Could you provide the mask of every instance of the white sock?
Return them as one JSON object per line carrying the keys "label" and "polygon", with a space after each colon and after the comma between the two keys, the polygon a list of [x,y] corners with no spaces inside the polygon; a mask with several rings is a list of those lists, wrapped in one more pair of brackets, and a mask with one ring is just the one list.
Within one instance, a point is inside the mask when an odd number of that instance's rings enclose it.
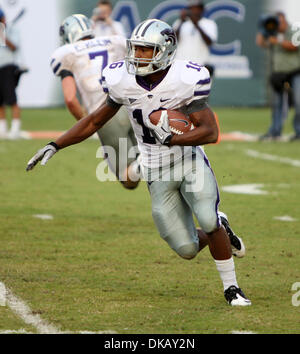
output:
{"label": "white sock", "polygon": [[19,133],[21,128],[21,120],[16,118],[12,119],[11,125],[11,129],[10,132],[13,133]]}
{"label": "white sock", "polygon": [[219,272],[221,279],[223,283],[224,291],[231,286],[234,285],[237,287],[239,287],[237,283],[233,258],[232,256],[230,259],[224,260],[215,260],[216,265],[217,269]]}
{"label": "white sock", "polygon": [[6,119],[0,119],[0,135],[5,135],[7,132],[7,123]]}

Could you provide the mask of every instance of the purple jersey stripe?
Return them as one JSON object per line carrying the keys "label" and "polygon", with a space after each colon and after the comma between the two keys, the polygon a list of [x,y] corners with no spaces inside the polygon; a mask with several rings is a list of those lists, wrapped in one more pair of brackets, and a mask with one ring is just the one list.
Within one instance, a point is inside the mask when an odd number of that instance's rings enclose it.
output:
{"label": "purple jersey stripe", "polygon": [[200,80],[198,81],[197,84],[202,85],[208,84],[212,81],[211,80],[210,78],[206,78],[208,79]]}
{"label": "purple jersey stripe", "polygon": [[195,91],[194,94],[196,96],[204,96],[209,94],[210,92],[210,90],[205,90],[207,91]]}
{"label": "purple jersey stripe", "polygon": [[106,80],[104,76],[103,75],[99,81],[101,85],[104,83],[106,83]]}
{"label": "purple jersey stripe", "polygon": [[209,161],[205,153],[201,148],[197,146],[196,148],[197,152],[198,150],[202,156],[204,160],[206,165],[208,166],[211,171],[215,181],[217,196],[215,204],[215,210],[217,218],[217,227],[219,228],[221,225],[218,213],[219,206],[220,200],[220,195],[218,185],[216,178]]}
{"label": "purple jersey stripe", "polygon": [[55,75],[61,66],[61,63],[58,63],[53,70],[53,71]]}

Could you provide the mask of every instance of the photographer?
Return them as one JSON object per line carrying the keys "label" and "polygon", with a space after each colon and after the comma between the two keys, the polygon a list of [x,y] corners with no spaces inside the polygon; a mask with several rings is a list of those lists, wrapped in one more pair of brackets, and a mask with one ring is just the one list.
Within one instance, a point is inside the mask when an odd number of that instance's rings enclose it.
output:
{"label": "photographer", "polygon": [[217,41],[218,35],[218,29],[216,23],[209,19],[203,17],[205,7],[202,0],[190,0],[186,9],[181,10],[180,18],[172,25],[175,31],[178,39],[178,45],[176,58],[184,60],[189,59],[207,67],[210,72],[211,76],[213,76],[213,68],[208,62],[210,54],[210,48],[213,43]]}
{"label": "photographer", "polygon": [[102,0],[98,2],[98,6],[94,9],[92,18],[91,19],[94,24],[94,28],[95,36],[99,37],[104,36],[118,35],[126,37],[125,31],[121,22],[115,21],[112,20],[111,16],[113,8],[111,2],[108,0]]}
{"label": "photographer", "polygon": [[256,38],[256,44],[260,47],[270,51],[271,61],[271,74],[270,81],[272,88],[272,120],[271,125],[267,133],[261,137],[261,140],[276,140],[281,136],[286,108],[284,107],[288,105],[288,92],[291,87],[292,98],[295,109],[294,128],[295,134],[290,141],[300,140],[300,53],[299,48],[292,43],[292,39],[293,33],[284,13],[280,12],[275,15],[263,18],[260,24],[260,28]]}

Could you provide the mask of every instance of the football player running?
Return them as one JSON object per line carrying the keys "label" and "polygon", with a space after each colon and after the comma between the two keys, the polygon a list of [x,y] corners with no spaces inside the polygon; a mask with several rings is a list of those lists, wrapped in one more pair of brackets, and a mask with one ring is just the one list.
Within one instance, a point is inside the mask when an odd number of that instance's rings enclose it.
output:
{"label": "football player running", "polygon": [[[60,35],[63,46],[59,47],[53,54],[51,60],[51,66],[55,75],[61,78],[61,82],[65,103],[70,113],[78,120],[82,119],[86,114],[86,110],[89,114],[105,103],[107,94],[100,84],[103,69],[109,64],[118,60],[124,59],[126,52],[126,41],[123,37],[119,36],[95,37],[91,21],[85,16],[80,14],[76,14],[66,18],[60,27]],[[139,164],[135,158],[130,158],[128,152],[136,146],[136,140],[127,113],[125,109],[121,109],[114,117],[104,128],[97,132],[101,143],[104,149],[107,162],[111,170],[121,182],[125,188],[133,189],[138,185],[140,177],[140,171]],[[120,161],[119,156],[120,138],[126,139],[127,155],[127,161]],[[113,147],[115,154],[109,155],[110,149],[105,150],[105,147]],[[79,92],[83,106],[83,108],[77,97],[77,89]],[[132,179],[128,178],[129,173]]]}
{"label": "football player running", "polygon": [[[238,286],[232,254],[237,250],[233,241],[241,241],[233,233],[229,226],[226,216],[218,214],[219,196],[217,183],[209,162],[200,145],[215,143],[218,139],[219,131],[215,116],[206,102],[210,91],[210,77],[207,69],[194,62],[174,60],[177,44],[175,33],[169,25],[159,20],[149,19],[139,24],[134,30],[131,37],[127,42],[127,55],[125,59],[112,63],[103,71],[102,84],[108,95],[105,104],[81,120],[66,133],[40,150],[28,163],[27,170],[31,170],[40,161],[43,166],[59,150],[84,140],[100,129],[119,111],[122,105],[126,107],[135,133],[141,154],[144,177],[147,181],[152,203],[152,215],[160,235],[179,256],[188,260],[194,258],[204,247],[208,246],[222,281],[226,301],[233,306],[246,306],[252,304]],[[179,110],[189,116],[195,128],[181,135],[173,135],[170,130],[167,114],[162,114],[158,125],[152,124],[149,118],[152,112],[161,109]],[[194,223],[193,214],[197,219],[202,230],[197,229]],[[241,243],[237,248],[241,249]]]}

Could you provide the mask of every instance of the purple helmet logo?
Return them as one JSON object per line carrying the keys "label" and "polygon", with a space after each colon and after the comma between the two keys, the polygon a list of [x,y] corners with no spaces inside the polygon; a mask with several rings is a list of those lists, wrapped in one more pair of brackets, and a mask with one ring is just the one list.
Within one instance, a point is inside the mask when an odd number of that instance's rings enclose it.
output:
{"label": "purple helmet logo", "polygon": [[165,29],[161,32],[161,35],[165,36],[167,42],[171,42],[172,45],[176,45],[177,41],[176,35],[174,31],[171,29],[167,29],[169,28]]}

